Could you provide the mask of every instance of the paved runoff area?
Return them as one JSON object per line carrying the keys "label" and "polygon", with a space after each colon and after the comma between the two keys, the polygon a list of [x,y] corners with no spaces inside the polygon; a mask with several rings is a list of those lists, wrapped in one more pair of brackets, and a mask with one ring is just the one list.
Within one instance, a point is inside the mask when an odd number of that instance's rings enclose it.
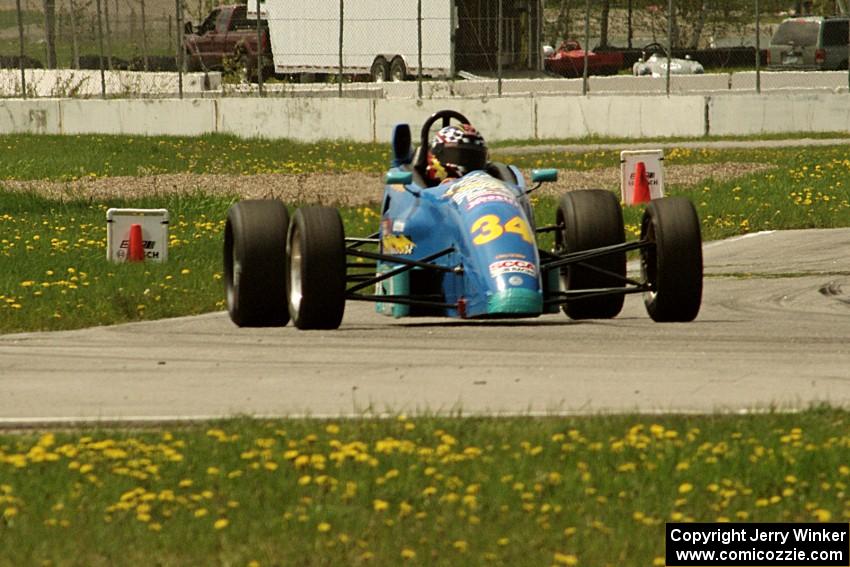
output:
{"label": "paved runoff area", "polygon": [[520,414],[625,412],[688,412],[794,410],[822,402],[850,406],[850,229],[762,232],[705,245],[706,279],[702,312],[693,324],[657,324],[648,319],[640,296],[627,297],[624,312],[614,320],[571,321],[562,314],[511,322],[477,322],[436,319],[392,319],[375,314],[371,304],[350,302],[340,330],[303,333],[293,328],[238,329],[225,313],[65,332],[0,335],[0,421],[8,425],[70,420],[145,420],[199,418],[230,415],[331,416],[429,412]]}

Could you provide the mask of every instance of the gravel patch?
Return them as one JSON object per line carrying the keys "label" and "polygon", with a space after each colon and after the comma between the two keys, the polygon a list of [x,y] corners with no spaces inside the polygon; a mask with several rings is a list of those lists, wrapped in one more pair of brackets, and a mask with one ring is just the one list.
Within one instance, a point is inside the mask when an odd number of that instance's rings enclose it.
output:
{"label": "gravel patch", "polygon": [[[68,182],[43,180],[27,181],[8,180],[0,182],[5,189],[15,191],[30,191],[56,200],[90,199],[108,203],[110,199],[164,196],[197,192],[222,195],[237,195],[243,198],[278,198],[288,203],[314,203],[327,205],[358,206],[380,202],[383,189],[380,174],[352,173],[320,173],[289,175],[265,174],[258,175],[172,174],[99,178],[86,178]],[[689,186],[710,181],[720,182],[754,173],[770,171],[777,166],[765,164],[728,162],[724,163],[666,166],[665,175],[667,184]],[[567,191],[586,188],[619,189],[619,166],[585,171],[562,171],[558,182],[544,185],[539,193],[554,195]]]}

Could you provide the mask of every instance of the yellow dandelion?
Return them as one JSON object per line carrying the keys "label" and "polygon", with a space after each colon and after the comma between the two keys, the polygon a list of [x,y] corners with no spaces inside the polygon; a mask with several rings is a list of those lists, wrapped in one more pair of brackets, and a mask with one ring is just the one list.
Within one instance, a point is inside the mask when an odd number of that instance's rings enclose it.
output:
{"label": "yellow dandelion", "polygon": [[326,522],[322,522],[317,525],[317,530],[321,533],[326,533],[330,531],[332,526],[328,523]]}
{"label": "yellow dandelion", "polygon": [[690,483],[686,482],[679,485],[678,492],[681,494],[685,494],[691,492],[693,489],[693,485]]}
{"label": "yellow dandelion", "polygon": [[832,517],[832,513],[828,510],[819,508],[812,511],[813,517],[814,515],[818,522],[829,522]]}
{"label": "yellow dandelion", "polygon": [[375,499],[373,502],[373,507],[376,512],[384,511],[389,508],[389,503],[383,500],[379,499]]}
{"label": "yellow dandelion", "polygon": [[214,529],[219,530],[226,528],[229,524],[229,520],[225,518],[221,518],[217,520],[216,520],[214,524]]}
{"label": "yellow dandelion", "polygon": [[452,543],[454,549],[461,553],[465,553],[467,551],[468,547],[468,543],[464,540],[458,540]]}
{"label": "yellow dandelion", "polygon": [[556,552],[554,555],[553,559],[555,563],[561,565],[574,566],[578,564],[578,559],[575,555],[571,554],[567,554]]}
{"label": "yellow dandelion", "polygon": [[401,557],[406,560],[411,560],[415,558],[417,553],[413,550],[408,548],[404,548],[401,552]]}

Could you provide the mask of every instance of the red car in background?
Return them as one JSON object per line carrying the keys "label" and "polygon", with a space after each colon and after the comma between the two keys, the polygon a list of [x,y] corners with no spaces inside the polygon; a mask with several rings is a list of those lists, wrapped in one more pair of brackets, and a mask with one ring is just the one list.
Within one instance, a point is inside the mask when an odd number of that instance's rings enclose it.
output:
{"label": "red car in background", "polygon": [[224,71],[231,70],[238,71],[244,79],[250,82],[257,82],[257,53],[259,45],[263,53],[263,77],[270,77],[273,73],[273,68],[267,22],[261,19],[259,44],[256,19],[251,20],[247,19],[247,6],[243,4],[217,6],[212,10],[202,23],[195,27],[189,22],[185,23],[184,48],[186,66],[188,71],[204,71],[211,70]]}
{"label": "red car in background", "polygon": [[[577,40],[565,40],[556,51],[545,58],[543,67],[548,71],[569,78],[582,77],[585,63],[585,52]],[[616,75],[624,66],[624,60],[622,52],[609,52],[599,53],[591,51],[587,53],[588,75]]]}

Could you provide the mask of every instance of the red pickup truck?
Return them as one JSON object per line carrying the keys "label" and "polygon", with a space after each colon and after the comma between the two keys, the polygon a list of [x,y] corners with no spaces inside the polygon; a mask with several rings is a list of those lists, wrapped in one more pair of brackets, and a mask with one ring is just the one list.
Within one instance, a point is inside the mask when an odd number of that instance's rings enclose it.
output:
{"label": "red pickup truck", "polygon": [[[190,21],[186,23],[183,45],[187,70],[194,71],[238,69],[244,78],[250,82],[257,81],[257,62],[258,44],[257,21],[247,19],[247,9],[245,4],[219,6],[212,10],[202,23],[194,29]],[[261,20],[260,40],[259,44],[263,55],[262,70],[264,78],[273,75],[273,67],[267,21]]]}

